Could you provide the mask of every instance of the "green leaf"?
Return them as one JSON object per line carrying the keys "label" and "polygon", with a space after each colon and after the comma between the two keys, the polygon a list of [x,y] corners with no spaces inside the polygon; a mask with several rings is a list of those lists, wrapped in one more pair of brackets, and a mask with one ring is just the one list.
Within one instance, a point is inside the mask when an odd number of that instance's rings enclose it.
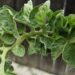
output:
{"label": "green leaf", "polygon": [[65,48],[62,55],[63,60],[70,66],[74,68],[75,68],[75,43],[71,44],[68,44]]}
{"label": "green leaf", "polygon": [[[1,10],[0,11],[0,28],[4,35],[4,33],[9,33],[13,35],[13,36],[17,38],[19,35],[18,33],[16,24],[14,20],[13,19],[13,18],[8,11],[8,10],[3,9]],[[3,31],[4,31],[4,32],[3,33]]]}
{"label": "green leaf", "polygon": [[43,43],[46,49],[49,48],[47,49],[51,49],[52,39],[48,37],[42,36],[40,38],[40,42]]}
{"label": "green leaf", "polygon": [[75,14],[69,14],[71,15],[67,16],[68,20],[68,24],[69,23],[71,27],[75,27]]}
{"label": "green leaf", "polygon": [[5,33],[1,26],[0,27],[0,36],[1,36]]}
{"label": "green leaf", "polygon": [[66,43],[66,42],[63,38],[60,38],[53,40],[51,47],[51,55],[54,61],[55,60],[62,54],[62,53],[65,47]]}
{"label": "green leaf", "polygon": [[13,72],[14,70],[13,66],[12,66],[10,61],[6,61],[5,63],[4,70],[6,72]]}
{"label": "green leaf", "polygon": [[[62,18],[61,17],[63,14],[63,10],[58,10],[54,12],[50,15],[52,15],[50,20],[49,21],[50,30],[53,31],[54,31],[56,27],[55,25],[56,21],[58,25],[59,23],[57,22],[60,22],[60,24],[63,22],[61,22],[57,19],[61,18],[60,20],[62,21]],[[60,26],[59,25],[59,27],[60,27]]]}
{"label": "green leaf", "polygon": [[30,23],[29,16],[33,8],[33,5],[31,0],[29,0],[27,4],[24,4],[24,7],[21,9],[19,13],[17,13],[15,17],[13,18],[20,23],[25,24],[29,24]]}
{"label": "green leaf", "polygon": [[38,36],[35,38],[30,40],[29,42],[29,46],[28,51],[29,55],[35,54],[39,54],[45,56],[47,55],[47,50],[44,45],[40,40],[40,37]]}
{"label": "green leaf", "polygon": [[25,25],[19,24],[18,25],[18,30],[19,34],[23,34],[25,31]]}
{"label": "green leaf", "polygon": [[64,22],[65,18],[63,12],[63,10],[61,13],[57,14],[54,22],[55,22],[56,31],[57,30],[59,30],[64,27]]}
{"label": "green leaf", "polygon": [[3,5],[3,7],[1,8],[8,10],[11,15],[14,16],[17,12],[9,6],[7,5]]}
{"label": "green leaf", "polygon": [[11,45],[15,42],[15,39],[12,35],[8,34],[4,34],[1,38],[0,36],[1,42],[2,40],[4,44]]}
{"label": "green leaf", "polygon": [[39,9],[40,5],[36,6],[35,6],[33,10],[31,12],[29,17],[30,21],[31,28],[32,27],[38,27],[37,23],[35,21],[35,16]]}
{"label": "green leaf", "polygon": [[12,50],[13,54],[17,56],[22,57],[25,55],[25,50],[24,46],[20,45],[20,46],[17,45],[13,47]]}
{"label": "green leaf", "polygon": [[39,27],[39,25],[45,25],[45,24],[47,21],[48,15],[50,11],[50,0],[47,0],[44,4],[37,6],[33,9],[30,15],[30,20],[33,27]]}
{"label": "green leaf", "polygon": [[75,43],[75,30],[73,31],[72,31],[69,37],[71,39],[69,40],[70,44],[71,44]]}
{"label": "green leaf", "polygon": [[40,52],[40,45],[41,45],[39,41],[37,40],[31,40],[30,42],[29,40],[29,44],[28,53],[29,55],[36,54]]}
{"label": "green leaf", "polygon": [[51,51],[51,55],[53,60],[56,60],[62,53],[62,52],[64,49],[66,42],[66,40],[62,37],[56,34],[57,35],[49,36],[51,37],[44,36],[40,37],[40,42],[44,44],[44,46],[46,49],[50,49]]}

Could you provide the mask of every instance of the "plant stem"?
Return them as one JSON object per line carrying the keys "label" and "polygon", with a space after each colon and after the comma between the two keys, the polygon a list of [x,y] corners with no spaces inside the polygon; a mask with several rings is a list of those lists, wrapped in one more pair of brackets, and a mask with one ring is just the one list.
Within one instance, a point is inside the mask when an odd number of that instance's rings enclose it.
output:
{"label": "plant stem", "polygon": [[19,37],[17,40],[12,46],[13,48],[15,45],[19,45],[26,39],[27,39],[32,36],[37,35],[42,35],[44,33],[41,31],[34,31],[36,32],[25,33],[20,36]]}
{"label": "plant stem", "polygon": [[10,49],[11,48],[3,47],[3,52],[0,58],[1,58],[0,69],[0,75],[6,75],[4,70],[6,59],[5,61],[6,57],[6,56],[8,52]]}

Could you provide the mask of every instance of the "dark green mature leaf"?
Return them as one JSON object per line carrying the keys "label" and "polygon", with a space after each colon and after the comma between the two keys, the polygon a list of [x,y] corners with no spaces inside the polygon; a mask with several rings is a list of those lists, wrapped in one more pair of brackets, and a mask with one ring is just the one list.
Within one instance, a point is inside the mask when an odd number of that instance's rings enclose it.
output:
{"label": "dark green mature leaf", "polygon": [[29,41],[29,46],[28,51],[29,55],[36,54],[40,54],[44,56],[48,55],[47,54],[47,50],[45,46],[40,40],[40,36],[39,36],[37,37],[35,38],[37,39],[33,39]]}
{"label": "dark green mature leaf", "polygon": [[0,36],[1,42],[2,40],[4,44],[8,45],[12,45],[15,41],[15,39],[12,35],[8,34],[4,34],[1,38]]}
{"label": "dark green mature leaf", "polygon": [[35,21],[35,16],[39,9],[40,5],[35,7],[34,8],[31,12],[29,17],[30,21],[32,27],[38,27],[37,23]]}
{"label": "dark green mature leaf", "polygon": [[49,37],[44,36],[40,37],[40,40],[44,45],[46,49],[50,49],[51,51],[51,55],[53,59],[54,60],[55,60],[63,53],[61,52],[65,49],[63,49],[65,45],[66,41],[65,39],[58,35],[54,35]]}
{"label": "dark green mature leaf", "polygon": [[72,44],[75,43],[75,29],[73,32],[72,30],[70,37],[69,35],[70,40],[68,41]]}
{"label": "dark green mature leaf", "polygon": [[65,29],[70,35],[71,33],[73,28],[75,28],[75,15],[74,14],[70,14],[70,15],[65,17],[67,21],[65,22],[67,23],[65,27]]}
{"label": "dark green mature leaf", "polygon": [[70,66],[75,68],[75,43],[73,44],[68,44],[65,48],[62,55],[64,61]]}
{"label": "dark green mature leaf", "polygon": [[13,54],[19,57],[23,57],[25,54],[25,50],[24,46],[20,45],[20,46],[17,45],[13,47],[12,50]]}
{"label": "dark green mature leaf", "polygon": [[13,72],[14,70],[13,66],[12,66],[10,61],[6,61],[5,63],[5,67],[4,68],[5,72]]}
{"label": "dark green mature leaf", "polygon": [[2,34],[6,33],[10,33],[11,34],[15,37],[17,38],[19,36],[16,25],[15,20],[14,22],[13,18],[8,11],[9,10],[3,9],[1,10],[0,11],[0,28],[3,33]]}
{"label": "dark green mature leaf", "polygon": [[25,25],[19,24],[18,25],[18,31],[20,35],[24,33],[25,31],[25,27],[26,29]]}
{"label": "dark green mature leaf", "polygon": [[33,8],[33,5],[31,0],[29,0],[27,4],[24,4],[24,7],[21,9],[19,13],[17,13],[15,17],[13,18],[20,23],[27,24],[28,25],[30,23],[29,16]]}
{"label": "dark green mature leaf", "polygon": [[38,11],[35,16],[35,20],[38,25],[44,25],[46,23],[47,15],[50,9],[50,0],[49,0],[44,3],[44,4],[40,6]]}

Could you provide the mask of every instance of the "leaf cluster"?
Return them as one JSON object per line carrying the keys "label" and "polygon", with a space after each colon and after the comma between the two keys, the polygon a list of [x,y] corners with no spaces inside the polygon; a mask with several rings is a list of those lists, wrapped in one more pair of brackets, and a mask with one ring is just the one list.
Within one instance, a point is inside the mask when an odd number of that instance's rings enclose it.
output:
{"label": "leaf cluster", "polygon": [[[25,55],[25,48],[22,43],[25,39],[27,41],[29,46],[28,47],[28,54],[30,55],[35,54],[39,54],[45,56],[46,56],[51,53],[52,59],[55,60],[61,55],[62,55],[62,58],[69,66],[74,67],[75,67],[75,14],[71,14],[67,16],[64,16],[64,10],[51,11],[53,10],[51,9],[50,8],[50,0],[48,0],[44,3],[37,6],[33,7],[33,4],[31,0],[29,0],[28,3],[23,6],[20,11],[16,11],[14,10],[10,7],[6,5],[0,8],[0,52],[1,50],[0,58],[1,60],[0,67],[1,65],[0,69],[2,68],[1,72],[0,70],[0,75],[14,75],[11,71],[11,74],[8,69],[8,72],[10,74],[7,74],[6,70],[3,69],[7,68],[5,67],[6,63],[6,56],[9,51],[12,51],[13,54],[17,56],[21,57]],[[28,33],[26,30],[27,26],[28,27],[30,31]],[[19,26],[17,24],[18,22]],[[11,67],[10,65],[9,69]],[[6,67],[8,68],[8,66]],[[3,64],[5,65],[2,65]]]}

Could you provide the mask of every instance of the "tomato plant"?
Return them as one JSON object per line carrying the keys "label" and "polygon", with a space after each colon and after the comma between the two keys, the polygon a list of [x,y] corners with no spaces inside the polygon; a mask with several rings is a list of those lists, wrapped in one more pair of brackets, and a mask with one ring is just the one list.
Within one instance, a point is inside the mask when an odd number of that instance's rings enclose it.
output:
{"label": "tomato plant", "polygon": [[[15,55],[19,57],[23,57],[25,54],[25,48],[22,44],[22,43],[25,39],[28,43],[29,44],[28,49],[28,53],[29,55],[36,54],[41,54],[39,55],[47,56],[49,54],[48,50],[51,50],[51,55],[54,61],[55,60],[61,55],[62,55],[62,58],[69,66],[74,67],[75,67],[75,14],[71,14],[67,16],[64,16],[64,11],[62,10],[52,11],[52,9],[50,9],[50,0],[48,0],[44,3],[37,6],[33,7],[33,4],[31,0],[29,0],[28,3],[23,6],[20,11],[16,11],[14,10],[10,7],[6,5],[0,8],[0,75],[15,75],[14,72],[13,66],[12,66],[10,61],[8,60],[7,55],[10,51]],[[28,26],[30,30],[31,31],[27,32],[23,29],[27,28],[25,27]],[[18,28],[16,23],[20,23],[21,24],[20,27],[19,26]]]}

